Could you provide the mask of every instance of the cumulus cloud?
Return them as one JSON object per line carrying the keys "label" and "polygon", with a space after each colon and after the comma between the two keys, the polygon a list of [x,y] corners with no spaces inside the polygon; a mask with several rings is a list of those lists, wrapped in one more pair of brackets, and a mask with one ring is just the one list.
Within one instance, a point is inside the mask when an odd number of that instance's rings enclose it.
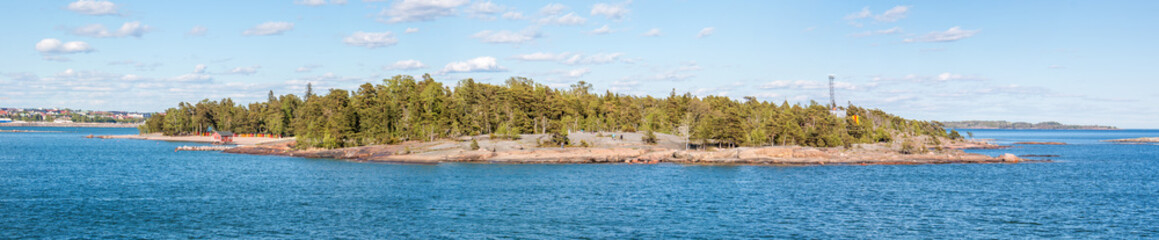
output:
{"label": "cumulus cloud", "polygon": [[252,36],[258,36],[279,35],[285,32],[292,30],[294,27],[294,23],[284,22],[266,22],[255,26],[243,32],[243,35]]}
{"label": "cumulus cloud", "polygon": [[697,38],[703,38],[711,35],[714,33],[715,29],[714,27],[705,27],[707,28],[703,28],[697,35]]}
{"label": "cumulus cloud", "polygon": [[627,3],[623,3],[614,5],[605,3],[598,3],[594,4],[590,13],[593,16],[600,15],[604,16],[608,19],[616,20],[620,20],[630,12],[630,10],[626,8]]}
{"label": "cumulus cloud", "polygon": [[660,36],[661,34],[661,30],[658,28],[653,28],[648,31],[642,34],[642,36]]}
{"label": "cumulus cloud", "polygon": [[196,65],[193,73],[205,73],[206,71],[207,66],[204,64],[199,64],[197,65]]}
{"label": "cumulus cloud", "polygon": [[67,9],[71,11],[83,14],[90,15],[119,15],[116,4],[108,1],[84,0],[80,0],[68,4]]}
{"label": "cumulus cloud", "polygon": [[562,12],[568,9],[568,7],[564,5],[557,3],[552,3],[545,6],[540,9],[540,14],[545,15],[557,15]]}
{"label": "cumulus cloud", "polygon": [[448,63],[440,73],[446,74],[447,73],[479,72],[497,72],[507,70],[499,65],[496,58],[487,56],[479,57],[465,61]]}
{"label": "cumulus cloud", "polygon": [[623,56],[625,53],[599,53],[593,54],[571,53],[567,52],[561,53],[554,53],[536,52],[536,53],[516,55],[510,58],[523,61],[552,61],[569,65],[582,65],[605,64],[614,62]]}
{"label": "cumulus cloud", "polygon": [[191,36],[205,36],[208,30],[206,27],[202,26],[198,25],[200,26],[194,26],[191,30],[186,33],[186,35]]}
{"label": "cumulus cloud", "polygon": [[593,30],[590,32],[588,33],[600,35],[605,34],[611,33],[614,31],[607,25],[605,25],[601,27]]}
{"label": "cumulus cloud", "polygon": [[473,35],[472,38],[475,38],[487,43],[502,43],[519,44],[529,42],[542,36],[536,31],[513,32],[505,30],[499,31],[484,30]]}
{"label": "cumulus cloud", "polygon": [[542,24],[569,25],[580,25],[586,23],[587,19],[582,17],[578,15],[573,12],[565,15],[555,15],[546,17],[539,19],[539,23]]}
{"label": "cumulus cloud", "polygon": [[393,5],[379,13],[380,19],[385,18],[384,21],[388,23],[410,22],[423,21],[430,21],[439,17],[450,16],[454,15],[457,7],[467,4],[468,0],[404,0],[393,3]]}
{"label": "cumulus cloud", "polygon": [[951,28],[946,31],[940,31],[931,32],[916,38],[910,38],[903,40],[906,42],[950,42],[959,40],[971,37],[981,31],[979,30],[964,30],[957,26]]}
{"label": "cumulus cloud", "polygon": [[405,33],[412,33],[419,32],[419,28],[407,28],[405,31]]}
{"label": "cumulus cloud", "polygon": [[343,39],[344,43],[352,46],[356,46],[370,48],[386,47],[388,46],[395,45],[398,41],[391,32],[383,32],[379,33],[367,32],[363,32],[359,31],[352,34]]}
{"label": "cumulus cloud", "polygon": [[43,54],[62,54],[85,53],[95,51],[89,44],[80,41],[64,42],[60,40],[51,38],[46,38],[36,43],[35,48],[37,51]]}
{"label": "cumulus cloud", "polygon": [[259,68],[261,68],[261,66],[255,65],[256,66],[244,67],[237,67],[227,72],[227,74],[228,74],[251,75],[256,73]]}
{"label": "cumulus cloud", "polygon": [[102,38],[111,38],[132,36],[139,38],[145,33],[152,31],[150,26],[141,24],[140,22],[135,21],[133,22],[129,22],[123,23],[119,29],[115,31],[109,31],[103,24],[92,24],[73,29],[71,33],[75,35]]}
{"label": "cumulus cloud", "polygon": [[482,1],[472,4],[466,11],[468,15],[473,18],[488,20],[494,20],[495,18],[493,15],[497,14],[506,10],[507,8],[503,6],[494,3],[490,1]]}
{"label": "cumulus cloud", "polygon": [[421,62],[417,60],[402,60],[398,61],[391,65],[382,67],[385,70],[412,70],[426,68],[427,66]]}

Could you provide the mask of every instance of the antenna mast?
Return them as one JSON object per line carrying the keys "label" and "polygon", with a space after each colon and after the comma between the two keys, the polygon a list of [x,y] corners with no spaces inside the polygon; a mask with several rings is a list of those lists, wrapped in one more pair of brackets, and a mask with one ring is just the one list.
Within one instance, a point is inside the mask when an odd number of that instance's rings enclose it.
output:
{"label": "antenna mast", "polygon": [[834,82],[835,76],[832,74],[828,75],[829,81],[830,98],[831,102],[830,106],[832,110],[836,110],[837,104],[836,106],[835,99]]}

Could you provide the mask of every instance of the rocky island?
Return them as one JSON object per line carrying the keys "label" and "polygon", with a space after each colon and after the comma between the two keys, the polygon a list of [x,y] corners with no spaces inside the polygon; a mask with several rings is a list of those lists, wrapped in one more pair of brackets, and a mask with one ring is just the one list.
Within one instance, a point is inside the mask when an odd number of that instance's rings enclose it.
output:
{"label": "rocky island", "polygon": [[567,89],[554,89],[525,78],[513,77],[500,86],[464,79],[454,87],[448,87],[426,75],[419,79],[400,75],[376,84],[365,83],[355,92],[332,88],[326,95],[316,95],[308,84],[306,94],[276,96],[270,91],[268,101],[239,105],[227,98],[220,101],[203,100],[195,104],[184,103],[152,116],[139,128],[142,133],[155,135],[144,139],[172,140],[190,136],[205,136],[209,128],[247,135],[279,136],[289,138],[226,149],[228,153],[260,154],[367,161],[420,163],[457,162],[510,163],[626,163],[763,164],[782,165],[973,163],[1020,162],[1020,158],[1009,154],[997,157],[964,153],[962,148],[1002,148],[985,142],[968,141],[956,131],[946,131],[939,123],[906,119],[877,110],[851,106],[767,102],[748,97],[741,101],[718,96],[701,97],[673,92],[665,98],[616,94],[609,91],[603,94],[591,93],[591,85],[581,81]]}

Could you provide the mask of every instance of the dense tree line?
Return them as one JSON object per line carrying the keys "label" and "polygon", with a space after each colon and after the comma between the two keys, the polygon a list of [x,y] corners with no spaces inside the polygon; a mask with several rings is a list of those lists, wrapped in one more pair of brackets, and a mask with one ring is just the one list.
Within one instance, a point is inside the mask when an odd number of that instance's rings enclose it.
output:
{"label": "dense tree line", "polygon": [[276,96],[270,91],[268,101],[240,105],[227,98],[220,101],[203,100],[195,104],[182,103],[150,118],[140,129],[144,132],[161,132],[167,135],[191,134],[213,129],[247,133],[265,133],[295,136],[300,146],[332,148],[393,143],[410,140],[429,140],[486,134],[498,137],[516,137],[520,134],[541,134],[565,135],[570,131],[638,131],[666,133],[688,137],[692,143],[700,145],[735,146],[794,145],[826,147],[875,142],[888,142],[896,134],[946,136],[945,132],[939,123],[903,119],[880,111],[851,106],[843,108],[845,114],[831,114],[829,107],[813,102],[807,105],[764,102],[748,96],[742,102],[719,96],[695,97],[688,93],[679,95],[674,91],[665,98],[616,94],[609,91],[601,94],[591,92],[592,86],[582,81],[566,89],[554,89],[521,77],[510,78],[502,85],[479,83],[471,79],[460,80],[455,87],[446,86],[426,75],[417,80],[410,76],[396,76],[377,84],[362,84],[355,92],[333,88],[323,95],[316,95],[310,86],[302,98],[291,94]]}

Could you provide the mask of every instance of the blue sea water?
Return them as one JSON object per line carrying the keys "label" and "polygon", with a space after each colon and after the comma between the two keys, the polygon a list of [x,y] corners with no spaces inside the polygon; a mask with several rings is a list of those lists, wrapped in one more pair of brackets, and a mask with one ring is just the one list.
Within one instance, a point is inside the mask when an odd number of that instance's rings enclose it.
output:
{"label": "blue sea water", "polygon": [[1020,141],[1062,141],[1070,144],[1061,146],[1025,145],[1010,149],[972,151],[992,155],[1004,153],[1055,155],[1049,163],[888,166],[818,166],[804,167],[645,165],[512,165],[466,164],[411,165],[344,162],[334,160],[225,154],[217,152],[173,152],[174,148],[188,143],[82,138],[87,135],[130,134],[136,130],[87,128],[7,128],[2,129],[64,131],[55,133],[0,133],[0,238],[356,238],[420,239],[459,238],[643,238],[647,239],[704,238],[1158,238],[1159,229],[1159,144],[1128,145],[1099,142],[1105,139],[1159,136],[1158,130],[1087,131],[971,130],[977,138],[991,138],[1002,144]]}

